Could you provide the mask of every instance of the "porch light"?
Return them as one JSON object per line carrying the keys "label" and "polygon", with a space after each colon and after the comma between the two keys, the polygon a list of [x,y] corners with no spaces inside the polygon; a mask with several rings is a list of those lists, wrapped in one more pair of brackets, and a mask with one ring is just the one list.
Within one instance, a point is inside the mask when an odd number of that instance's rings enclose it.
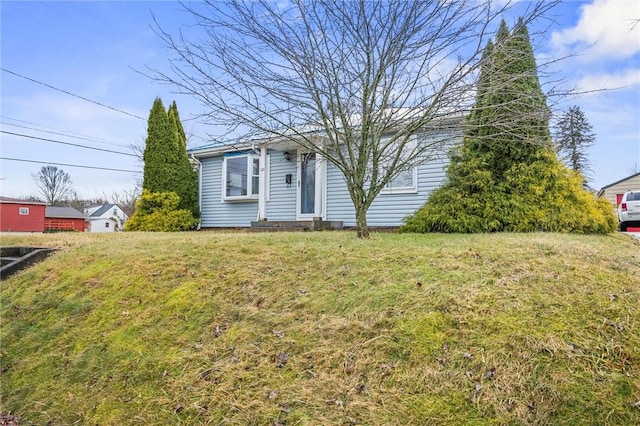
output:
{"label": "porch light", "polygon": [[291,154],[287,151],[286,151],[283,153],[285,161],[290,162],[291,160]]}

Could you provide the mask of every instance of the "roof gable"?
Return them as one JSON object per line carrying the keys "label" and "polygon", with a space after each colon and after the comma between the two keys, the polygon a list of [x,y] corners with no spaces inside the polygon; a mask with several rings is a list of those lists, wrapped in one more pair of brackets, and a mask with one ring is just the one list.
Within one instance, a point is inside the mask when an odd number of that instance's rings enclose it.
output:
{"label": "roof gable", "polygon": [[639,172],[619,180],[603,187],[602,186],[601,191],[623,182],[630,179],[640,176],[640,172]]}
{"label": "roof gable", "polygon": [[114,207],[117,205],[113,204],[104,204],[92,213],[89,215],[92,217],[100,217],[104,214],[108,212]]}

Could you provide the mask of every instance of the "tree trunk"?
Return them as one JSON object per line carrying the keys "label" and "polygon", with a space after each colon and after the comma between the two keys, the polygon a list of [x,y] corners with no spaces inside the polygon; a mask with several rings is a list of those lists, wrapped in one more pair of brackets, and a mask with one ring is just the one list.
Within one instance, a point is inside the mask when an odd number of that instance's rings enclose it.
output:
{"label": "tree trunk", "polygon": [[355,205],[356,213],[356,217],[357,237],[359,238],[366,239],[370,238],[366,215],[368,209],[363,205]]}

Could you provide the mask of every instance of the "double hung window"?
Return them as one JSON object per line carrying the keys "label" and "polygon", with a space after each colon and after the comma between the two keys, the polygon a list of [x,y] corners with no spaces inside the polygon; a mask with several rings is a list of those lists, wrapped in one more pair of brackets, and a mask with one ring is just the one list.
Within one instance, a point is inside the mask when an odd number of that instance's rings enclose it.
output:
{"label": "double hung window", "polygon": [[224,157],[223,166],[223,199],[228,201],[257,200],[259,191],[259,180],[260,162],[259,157],[251,154],[235,154]]}
{"label": "double hung window", "polygon": [[[413,193],[417,192],[417,167],[414,165],[408,165],[400,171],[392,180],[387,183],[381,193],[386,194]],[[405,146],[400,158],[402,161],[403,154],[405,153],[409,154],[414,150],[416,142],[416,138],[414,135]],[[391,150],[390,157],[386,163],[391,164],[391,157],[395,157],[397,148]],[[383,171],[386,165],[383,165]]]}

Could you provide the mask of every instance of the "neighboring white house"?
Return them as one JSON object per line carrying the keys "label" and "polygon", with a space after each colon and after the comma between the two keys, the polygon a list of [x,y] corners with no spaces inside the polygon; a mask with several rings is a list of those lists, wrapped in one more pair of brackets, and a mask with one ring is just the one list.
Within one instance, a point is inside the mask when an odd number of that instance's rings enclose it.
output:
{"label": "neighboring white house", "polygon": [[113,232],[122,231],[124,228],[124,224],[129,217],[120,207],[115,204],[105,204],[103,205],[90,207],[85,209],[85,213],[87,224],[87,231],[92,233],[105,232]]}

